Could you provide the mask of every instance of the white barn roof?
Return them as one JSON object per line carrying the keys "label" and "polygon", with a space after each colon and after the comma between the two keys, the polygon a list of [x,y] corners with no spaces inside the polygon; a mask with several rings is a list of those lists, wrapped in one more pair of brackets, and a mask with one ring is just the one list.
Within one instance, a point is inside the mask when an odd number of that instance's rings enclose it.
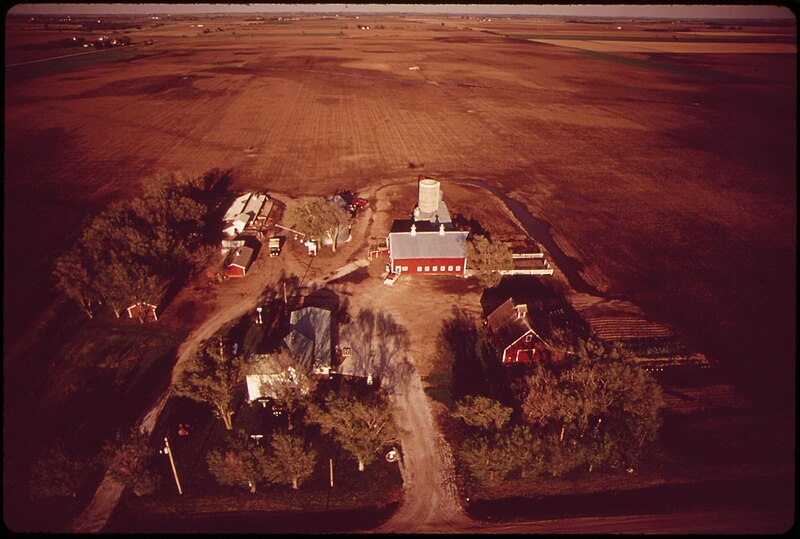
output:
{"label": "white barn roof", "polygon": [[249,215],[250,218],[253,219],[257,217],[263,206],[266,199],[266,195],[262,194],[254,194],[249,200],[246,205],[242,213]]}
{"label": "white barn roof", "polygon": [[389,246],[392,259],[452,258],[466,258],[466,243],[468,232],[464,231],[446,231],[443,235],[438,232],[418,232],[412,236],[410,232],[394,232],[389,234]]}
{"label": "white barn roof", "polygon": [[236,198],[227,211],[223,219],[225,221],[231,221],[244,211],[246,205],[251,196],[251,193],[246,193]]}

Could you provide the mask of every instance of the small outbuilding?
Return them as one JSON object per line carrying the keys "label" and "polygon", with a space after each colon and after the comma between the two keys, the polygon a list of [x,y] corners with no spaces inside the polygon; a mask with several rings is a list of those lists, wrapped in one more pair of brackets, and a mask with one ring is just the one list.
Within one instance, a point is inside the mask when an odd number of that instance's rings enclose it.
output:
{"label": "small outbuilding", "polygon": [[487,317],[487,325],[490,338],[502,353],[501,360],[503,364],[526,363],[541,359],[553,357],[549,346],[532,328],[528,317],[527,304],[515,304],[512,298],[509,298],[490,314]]}
{"label": "small outbuilding", "polygon": [[139,302],[126,308],[129,318],[137,318],[144,321],[154,322],[158,320],[157,313],[157,307],[158,306],[143,302]]}
{"label": "small outbuilding", "polygon": [[254,249],[245,245],[233,251],[229,262],[226,268],[226,274],[230,277],[242,277],[246,276],[248,270],[253,260]]}

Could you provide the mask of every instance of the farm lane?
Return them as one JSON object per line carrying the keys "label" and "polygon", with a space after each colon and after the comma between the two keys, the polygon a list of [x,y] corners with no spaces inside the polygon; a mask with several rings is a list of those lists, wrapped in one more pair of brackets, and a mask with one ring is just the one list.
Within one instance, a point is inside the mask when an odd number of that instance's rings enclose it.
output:
{"label": "farm lane", "polygon": [[374,531],[384,533],[464,532],[480,526],[468,518],[458,501],[453,472],[452,458],[448,446],[434,425],[431,411],[417,370],[410,370],[407,379],[395,386],[392,397],[401,434],[402,451],[401,470],[405,495],[401,507],[388,521]]}

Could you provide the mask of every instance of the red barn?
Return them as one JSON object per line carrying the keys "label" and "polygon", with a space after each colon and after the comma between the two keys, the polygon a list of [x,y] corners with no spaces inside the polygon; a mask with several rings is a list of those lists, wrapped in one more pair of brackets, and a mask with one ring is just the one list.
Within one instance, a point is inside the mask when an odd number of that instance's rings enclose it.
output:
{"label": "red barn", "polygon": [[466,243],[468,232],[462,231],[445,230],[444,224],[440,224],[438,229],[429,230],[423,222],[413,223],[403,231],[403,226],[408,221],[397,221],[393,230],[389,235],[387,242],[389,251],[390,267],[394,273],[463,275],[466,268]]}
{"label": "red barn", "polygon": [[552,356],[549,347],[545,341],[538,336],[531,326],[527,314],[527,306],[523,304],[516,305],[510,297],[487,317],[487,323],[490,337],[502,352],[502,364],[526,363]]}
{"label": "red barn", "polygon": [[235,250],[232,255],[229,263],[226,269],[226,274],[230,277],[244,277],[252,261],[254,250],[250,247],[244,246]]}

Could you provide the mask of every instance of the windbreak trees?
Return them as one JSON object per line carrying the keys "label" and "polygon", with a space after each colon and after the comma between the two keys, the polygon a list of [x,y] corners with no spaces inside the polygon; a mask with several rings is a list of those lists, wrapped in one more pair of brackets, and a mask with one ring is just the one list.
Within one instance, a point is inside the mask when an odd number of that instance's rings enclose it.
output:
{"label": "windbreak trees", "polygon": [[323,433],[332,435],[341,447],[357,459],[359,471],[364,471],[366,465],[371,464],[383,448],[398,441],[398,432],[388,400],[383,393],[378,392],[371,395],[363,401],[352,398],[329,396],[323,406],[313,405],[309,406],[309,421],[319,425]]}

